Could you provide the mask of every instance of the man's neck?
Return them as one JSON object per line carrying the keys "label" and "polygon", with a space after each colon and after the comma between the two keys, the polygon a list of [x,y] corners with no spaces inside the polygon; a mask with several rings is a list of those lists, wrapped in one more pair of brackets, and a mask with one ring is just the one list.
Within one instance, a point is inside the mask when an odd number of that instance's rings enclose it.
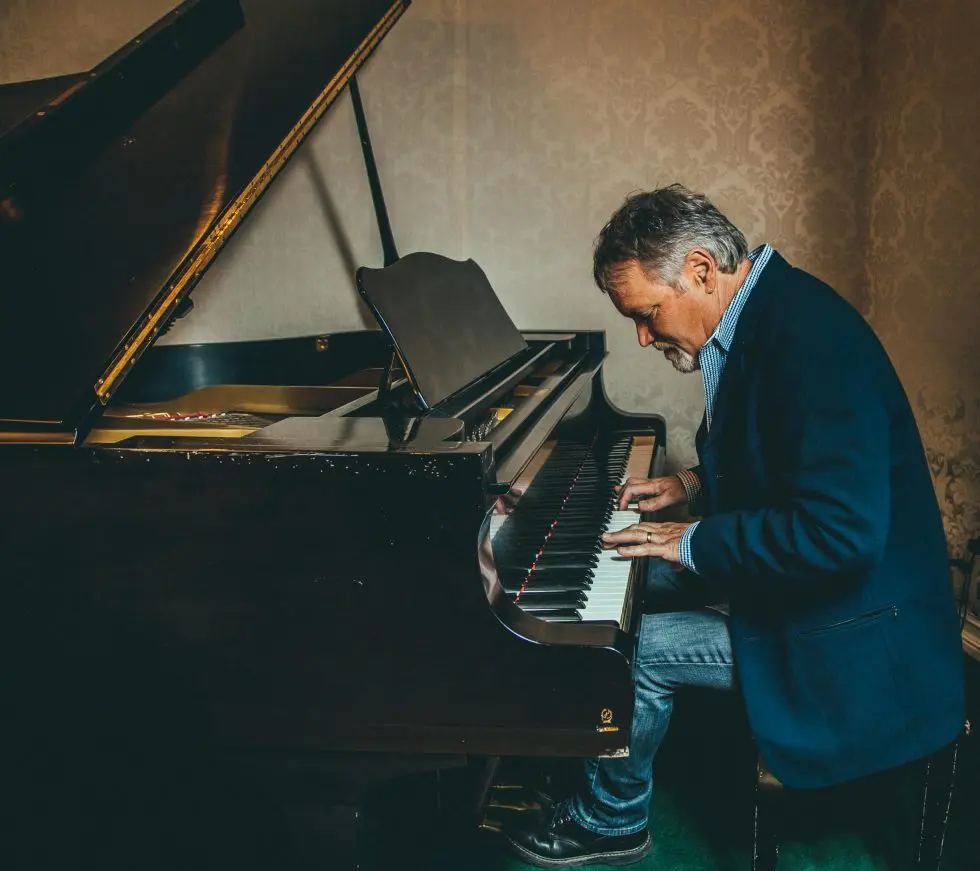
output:
{"label": "man's neck", "polygon": [[721,321],[725,312],[741,287],[744,283],[753,265],[751,260],[744,258],[733,273],[717,273],[716,288],[714,296],[715,302],[709,323],[705,325],[708,338],[713,335]]}
{"label": "man's neck", "polygon": [[744,283],[753,265],[750,259],[744,258],[739,264],[735,272],[730,274],[720,274],[722,281],[719,286],[720,296],[722,303],[722,316]]}

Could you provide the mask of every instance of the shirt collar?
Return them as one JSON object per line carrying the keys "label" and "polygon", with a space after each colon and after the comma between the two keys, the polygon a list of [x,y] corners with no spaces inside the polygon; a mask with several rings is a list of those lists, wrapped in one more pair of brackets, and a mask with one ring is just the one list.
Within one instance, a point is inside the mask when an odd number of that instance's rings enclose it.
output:
{"label": "shirt collar", "polygon": [[774,250],[770,244],[763,244],[748,254],[748,258],[753,264],[748,274],[725,311],[716,329],[704,347],[714,342],[727,354],[733,341],[739,317],[751,293],[759,279]]}

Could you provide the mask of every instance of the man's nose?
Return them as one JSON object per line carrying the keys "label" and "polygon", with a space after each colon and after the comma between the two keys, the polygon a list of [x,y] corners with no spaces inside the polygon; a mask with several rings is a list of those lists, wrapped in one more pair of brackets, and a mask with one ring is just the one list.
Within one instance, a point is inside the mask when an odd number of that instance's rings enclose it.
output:
{"label": "man's nose", "polygon": [[638,323],[636,327],[638,343],[644,348],[648,346],[653,342],[653,338],[645,323]]}

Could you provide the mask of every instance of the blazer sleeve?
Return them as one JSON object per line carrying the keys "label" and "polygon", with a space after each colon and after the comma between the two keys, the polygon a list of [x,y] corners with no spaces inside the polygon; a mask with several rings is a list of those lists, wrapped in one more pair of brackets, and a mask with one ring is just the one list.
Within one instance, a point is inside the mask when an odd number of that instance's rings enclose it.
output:
{"label": "blazer sleeve", "polygon": [[790,339],[767,344],[761,414],[763,462],[770,478],[770,503],[758,508],[720,513],[702,519],[691,540],[693,560],[702,576],[717,583],[737,585],[743,580],[756,584],[813,583],[833,576],[870,569],[883,558],[890,521],[889,409],[883,369],[891,367],[869,327],[848,320],[845,329],[796,329]]}

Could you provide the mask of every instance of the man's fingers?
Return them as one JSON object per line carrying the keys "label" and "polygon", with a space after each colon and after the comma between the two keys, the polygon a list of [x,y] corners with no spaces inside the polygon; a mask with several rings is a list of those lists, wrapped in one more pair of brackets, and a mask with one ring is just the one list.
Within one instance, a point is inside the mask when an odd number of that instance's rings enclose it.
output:
{"label": "man's fingers", "polygon": [[650,555],[648,552],[649,545],[625,545],[618,548],[617,549],[618,554],[623,557],[633,558]]}
{"label": "man's fingers", "polygon": [[657,511],[667,506],[664,496],[658,496],[655,498],[642,500],[637,503],[638,507],[641,511],[650,512]]}
{"label": "man's fingers", "polygon": [[658,524],[646,523],[641,525],[635,524],[615,532],[605,532],[601,537],[601,544],[607,549],[624,545],[640,544],[649,545],[661,545],[670,537],[658,528]]}
{"label": "man's fingers", "polygon": [[631,476],[624,482],[624,486],[628,486],[635,485],[652,482],[654,479],[639,477],[635,476]]}
{"label": "man's fingers", "polygon": [[630,481],[623,485],[619,492],[621,496],[626,495],[632,496],[658,494],[662,489],[661,484],[655,480],[638,480],[636,481]]}
{"label": "man's fingers", "polygon": [[619,506],[620,510],[625,510],[629,504],[637,501],[639,497],[654,496],[658,496],[662,492],[662,488],[660,484],[653,480],[638,480],[638,481],[624,485],[619,492]]}
{"label": "man's fingers", "polygon": [[632,525],[618,531],[602,533],[602,543],[608,548],[621,544],[637,543],[646,541],[647,531],[636,525]]}
{"label": "man's fingers", "polygon": [[660,544],[652,543],[650,544],[624,545],[619,547],[617,551],[620,556],[632,558],[641,557],[658,557],[670,559],[670,550],[667,546]]}
{"label": "man's fingers", "polygon": [[679,563],[679,542],[684,532],[691,524],[681,523],[662,523],[642,521],[615,532],[604,533],[601,538],[602,547],[607,550],[615,548],[620,556],[633,558],[647,556],[661,557],[672,563]]}
{"label": "man's fingers", "polygon": [[644,540],[646,536],[641,536],[623,531],[618,532],[604,533],[601,538],[603,545],[609,548],[625,543],[629,543],[638,542]]}

